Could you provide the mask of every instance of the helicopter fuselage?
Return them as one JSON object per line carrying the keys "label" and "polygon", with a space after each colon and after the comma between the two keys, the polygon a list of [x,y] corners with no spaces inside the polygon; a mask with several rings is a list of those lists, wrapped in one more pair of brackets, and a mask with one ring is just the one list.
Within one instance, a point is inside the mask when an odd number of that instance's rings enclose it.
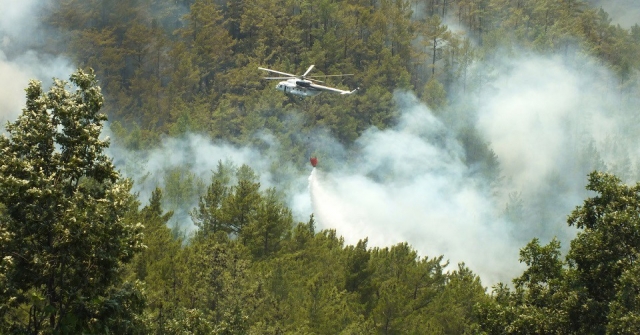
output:
{"label": "helicopter fuselage", "polygon": [[280,81],[274,88],[287,94],[299,96],[301,98],[313,96],[320,94],[322,92],[328,92],[337,93],[343,95],[349,95],[355,93],[358,89],[350,91],[328,86],[320,85],[322,81],[315,79],[311,79],[311,77],[336,77],[349,76],[353,74],[328,75],[312,76],[307,76],[314,67],[312,64],[305,72],[303,75],[299,76],[293,74],[260,67],[258,69],[277,74],[278,76],[273,76],[265,77],[262,79],[273,80],[280,80],[285,79],[284,81]]}
{"label": "helicopter fuselage", "polygon": [[296,78],[292,78],[285,81],[281,81],[276,85],[276,89],[285,93],[302,97],[307,97],[314,96],[321,93],[321,91],[311,87],[311,81],[307,80],[301,80]]}

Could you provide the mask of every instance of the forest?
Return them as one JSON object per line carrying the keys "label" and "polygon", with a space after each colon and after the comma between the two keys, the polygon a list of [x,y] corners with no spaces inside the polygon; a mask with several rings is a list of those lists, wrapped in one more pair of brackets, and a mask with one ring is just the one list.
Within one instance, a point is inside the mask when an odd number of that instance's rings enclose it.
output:
{"label": "forest", "polygon": [[[0,334],[640,334],[640,161],[637,150],[640,95],[640,25],[619,22],[595,1],[571,0],[51,0],[26,2],[0,15],[0,35],[0,79],[8,88],[19,70],[32,75],[63,59],[65,75],[59,79],[33,77],[16,97],[0,94],[0,117],[10,118],[0,133]],[[301,100],[277,91],[258,66],[301,75],[313,63],[315,74],[354,74],[326,81],[329,86],[359,90],[351,96],[324,94]],[[5,111],[6,101],[19,99],[21,110]],[[311,155],[320,160],[309,176]]]}

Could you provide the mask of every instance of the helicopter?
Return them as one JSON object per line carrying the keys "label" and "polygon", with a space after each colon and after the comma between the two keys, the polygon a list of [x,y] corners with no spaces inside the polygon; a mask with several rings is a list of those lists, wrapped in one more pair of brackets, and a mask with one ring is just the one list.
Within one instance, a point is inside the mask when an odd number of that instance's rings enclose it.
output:
{"label": "helicopter", "polygon": [[287,94],[295,95],[301,98],[313,96],[317,95],[323,92],[327,92],[338,93],[342,95],[347,95],[355,93],[358,89],[358,88],[351,91],[343,90],[336,88],[320,85],[316,83],[323,83],[322,81],[311,78],[350,76],[354,74],[327,75],[309,76],[308,75],[314,67],[312,64],[303,75],[299,76],[292,74],[260,67],[258,69],[281,75],[280,77],[265,77],[262,79],[271,80],[282,80],[275,86],[276,90],[282,91]]}

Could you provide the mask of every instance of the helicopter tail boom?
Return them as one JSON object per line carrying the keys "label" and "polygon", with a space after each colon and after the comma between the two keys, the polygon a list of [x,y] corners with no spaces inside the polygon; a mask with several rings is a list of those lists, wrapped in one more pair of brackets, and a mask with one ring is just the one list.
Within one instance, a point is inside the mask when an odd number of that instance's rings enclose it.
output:
{"label": "helicopter tail boom", "polygon": [[355,89],[351,91],[347,91],[340,93],[343,95],[353,94],[354,93],[360,89],[358,88]]}

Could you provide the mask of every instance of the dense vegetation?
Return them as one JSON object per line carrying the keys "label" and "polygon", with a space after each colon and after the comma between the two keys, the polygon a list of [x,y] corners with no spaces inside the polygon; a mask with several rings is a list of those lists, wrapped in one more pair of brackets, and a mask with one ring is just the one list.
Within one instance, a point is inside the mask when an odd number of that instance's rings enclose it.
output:
{"label": "dense vegetation", "polygon": [[[328,127],[341,142],[348,144],[371,125],[384,129],[395,121],[392,94],[395,89],[412,89],[435,110],[442,110],[456,94],[480,89],[491,72],[472,68],[475,60],[495,58],[498,53],[517,49],[572,54],[577,48],[597,57],[618,75],[617,88],[635,96],[637,89],[638,52],[640,47],[640,27],[635,26],[628,30],[612,25],[606,12],[588,7],[583,1],[475,0],[365,0],[343,1],[270,0],[94,1],[66,0],[57,2],[47,20],[52,28],[64,33],[50,48],[66,53],[82,67],[94,67],[105,93],[107,113],[114,120],[122,121],[129,129],[135,123],[144,131],[138,146],[147,145],[162,132],[175,134],[189,130],[207,133],[210,137],[245,144],[258,129],[270,129],[286,143],[294,131],[304,133],[317,126]],[[316,74],[351,73],[356,75],[332,84],[347,88],[361,87],[360,94],[347,98],[325,95],[299,103],[282,95],[273,94],[272,83],[260,81],[260,66],[301,74],[310,64],[316,64]],[[287,116],[295,109],[304,110],[305,118],[299,130],[286,129]],[[466,32],[450,30],[443,22],[443,16],[451,23],[466,27]],[[301,151],[301,143],[293,143],[291,150]]]}
{"label": "dense vegetation", "polygon": [[[166,227],[173,214],[162,207],[165,190],[157,189],[149,199],[134,199],[129,181],[121,177],[103,151],[109,144],[98,138],[107,115],[118,122],[113,128],[120,142],[133,150],[151,146],[161,135],[196,131],[237,144],[249,144],[257,130],[268,128],[283,142],[282,155],[292,156],[307,150],[297,135],[324,126],[347,146],[370,126],[391,127],[397,110],[392,98],[395,88],[412,90],[441,116],[457,107],[451,98],[480,89],[490,73],[472,68],[474,61],[494,59],[501,52],[581,52],[595,57],[616,74],[615,88],[626,100],[637,100],[640,44],[640,26],[625,29],[611,25],[606,13],[576,1],[501,0],[347,1],[325,0],[182,1],[52,0],[51,11],[44,19],[60,38],[46,48],[71,56],[82,68],[95,68],[95,73],[79,70],[70,77],[71,87],[59,81],[46,93],[36,81],[28,85],[24,113],[6,128],[8,135],[0,137],[0,332],[22,334],[79,333],[160,334],[293,334],[636,333],[640,330],[638,208],[640,185],[628,186],[612,175],[596,172],[589,176],[589,189],[595,193],[571,214],[567,223],[580,229],[563,262],[558,240],[543,246],[536,238],[520,251],[527,270],[509,286],[500,284],[490,293],[466,265],[448,266],[443,256],[421,257],[406,242],[385,248],[369,248],[366,237],[355,245],[346,245],[334,230],[317,231],[313,217],[297,224],[276,189],[263,189],[251,168],[220,162],[190,215],[198,229],[192,237]],[[300,74],[311,63],[324,73],[355,73],[334,85],[363,88],[360,94],[347,98],[324,95],[301,102],[276,93],[259,79],[258,65]],[[462,140],[469,155],[487,166],[487,174],[497,179],[499,170],[489,148],[471,132]],[[297,129],[288,128],[288,118],[299,109],[305,117]],[[466,27],[468,34],[448,30],[442,18]]]}

